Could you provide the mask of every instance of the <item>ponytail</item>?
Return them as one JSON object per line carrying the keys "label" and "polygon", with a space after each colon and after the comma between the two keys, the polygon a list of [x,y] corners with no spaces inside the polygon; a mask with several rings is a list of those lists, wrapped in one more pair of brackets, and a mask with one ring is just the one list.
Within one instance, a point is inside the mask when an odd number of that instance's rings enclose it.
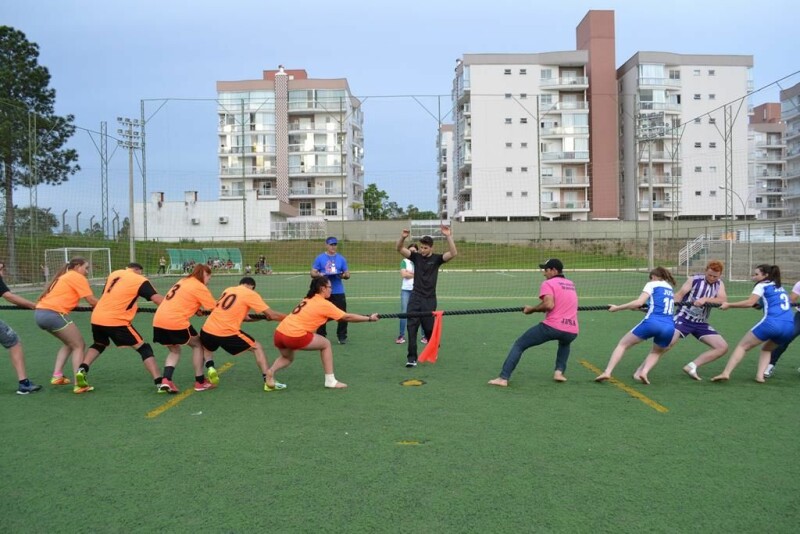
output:
{"label": "ponytail", "polygon": [[87,263],[87,259],[80,257],[74,257],[67,263],[63,264],[61,268],[56,273],[53,279],[47,287],[37,299],[40,300],[50,293],[59,279],[67,272]]}
{"label": "ponytail", "polygon": [[669,285],[675,286],[676,282],[674,278],[669,270],[663,267],[659,266],[650,271],[649,276],[655,276],[661,279],[671,284]]}

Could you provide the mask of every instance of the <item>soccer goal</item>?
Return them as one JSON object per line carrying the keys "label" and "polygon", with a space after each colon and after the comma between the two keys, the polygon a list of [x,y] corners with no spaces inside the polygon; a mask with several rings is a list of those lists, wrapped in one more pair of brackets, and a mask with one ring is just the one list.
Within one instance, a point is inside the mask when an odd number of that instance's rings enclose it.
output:
{"label": "soccer goal", "polygon": [[63,265],[75,257],[82,257],[89,261],[90,267],[88,273],[88,277],[91,282],[104,282],[111,272],[111,257],[109,248],[59,248],[45,250],[44,274],[48,282]]}

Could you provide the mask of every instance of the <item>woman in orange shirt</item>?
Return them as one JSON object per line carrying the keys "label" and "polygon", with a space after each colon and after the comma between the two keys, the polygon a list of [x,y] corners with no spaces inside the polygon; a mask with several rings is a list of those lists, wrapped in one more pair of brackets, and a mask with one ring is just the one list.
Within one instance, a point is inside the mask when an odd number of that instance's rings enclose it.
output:
{"label": "woman in orange shirt", "polygon": [[274,344],[281,354],[275,361],[267,374],[267,382],[274,380],[274,373],[288,366],[293,362],[296,350],[319,350],[325,377],[325,388],[346,388],[347,384],[337,381],[334,374],[332,346],[327,338],[315,333],[318,328],[329,320],[352,322],[371,322],[379,320],[378,313],[369,316],[347,313],[341,310],[328,300],[331,290],[331,284],[327,277],[312,278],[310,288],[304,300],[278,324],[274,334]]}
{"label": "woman in orange shirt", "polygon": [[68,314],[76,307],[82,297],[90,306],[95,307],[97,300],[88,284],[87,273],[90,266],[86,259],[77,257],[72,259],[57,272],[53,280],[39,298],[35,310],[35,321],[40,328],[47,331],[60,340],[64,345],[58,350],[51,384],[58,385],[69,384],[69,379],[63,377],[63,369],[67,358],[71,355],[75,381],[73,392],[79,394],[94,390],[87,382],[85,374],[79,371],[79,366],[82,362],[85,348],[85,343],[80,332]]}
{"label": "woman in orange shirt", "polygon": [[[165,364],[161,384],[158,388],[158,393],[177,393],[179,390],[172,380],[175,368],[180,358],[182,345],[191,346],[196,381],[200,383],[204,382],[203,361],[204,352],[197,332],[188,320],[202,308],[210,311],[215,307],[216,301],[207,286],[212,274],[211,268],[205,264],[195,265],[191,274],[184,277],[172,286],[155,312],[153,322],[153,341],[166,346],[169,351]],[[216,385],[219,380],[218,374],[213,365],[213,360],[209,360],[206,365],[210,382]]]}

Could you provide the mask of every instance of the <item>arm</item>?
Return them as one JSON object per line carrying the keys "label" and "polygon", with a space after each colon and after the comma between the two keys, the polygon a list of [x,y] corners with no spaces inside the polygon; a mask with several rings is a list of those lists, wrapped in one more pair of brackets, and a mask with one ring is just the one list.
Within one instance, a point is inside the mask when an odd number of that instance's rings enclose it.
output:
{"label": "arm", "polygon": [[403,257],[408,258],[410,257],[411,253],[409,249],[405,247],[404,243],[410,234],[410,231],[407,229],[402,229],[401,236],[398,240],[396,244],[396,249]]}
{"label": "arm", "polygon": [[441,230],[446,239],[448,244],[449,250],[443,254],[443,260],[445,263],[449,261],[457,256],[457,250],[452,235],[452,231],[450,227],[442,225]]}
{"label": "arm", "polygon": [[640,308],[646,304],[650,297],[650,294],[646,292],[642,292],[638,299],[634,300],[622,305],[610,305],[608,311],[613,312],[624,310],[632,309],[636,309]]}
{"label": "arm", "polygon": [[[692,279],[690,278],[686,280],[686,281],[677,292],[674,293],[674,302],[677,303],[682,302],[686,295],[691,291],[692,283]],[[702,304],[697,305],[702,307]]]}
{"label": "arm", "polygon": [[149,298],[150,301],[157,305],[161,305],[159,304],[164,300],[163,296],[157,293],[156,293]]}
{"label": "arm", "polygon": [[696,306],[702,306],[706,304],[721,304],[727,301],[727,294],[725,288],[724,283],[721,282],[719,291],[717,296],[712,298],[710,297],[705,298],[697,299],[694,304]]}
{"label": "arm", "polygon": [[536,312],[548,312],[553,309],[555,303],[553,295],[547,294],[541,297],[541,302],[535,306],[526,306],[522,309],[524,314],[530,314]]}
{"label": "arm", "polygon": [[273,310],[270,308],[263,311],[266,320],[276,321],[279,322],[283,320],[286,316],[286,314]]}
{"label": "arm", "polygon": [[98,300],[94,295],[89,295],[82,298],[92,307],[96,307]]}
{"label": "arm", "polygon": [[345,313],[340,320],[347,322],[375,322],[379,320],[379,316],[376,312],[370,315],[364,315]]}
{"label": "arm", "polygon": [[346,260],[343,256],[339,255],[341,259],[343,264],[343,268],[341,270],[339,274],[339,278],[343,280],[346,280],[350,278],[349,268]]}
{"label": "arm", "polygon": [[720,310],[725,310],[731,308],[749,308],[756,304],[760,298],[758,294],[752,293],[746,300],[735,302],[723,302],[720,306]]}
{"label": "arm", "polygon": [[401,274],[401,278],[406,279],[413,279],[414,277],[414,272],[410,271],[407,269],[401,269],[400,274]]}
{"label": "arm", "polygon": [[9,302],[23,308],[31,309],[35,309],[35,303],[32,302],[20,296],[9,291],[2,294],[2,298],[3,298]]}

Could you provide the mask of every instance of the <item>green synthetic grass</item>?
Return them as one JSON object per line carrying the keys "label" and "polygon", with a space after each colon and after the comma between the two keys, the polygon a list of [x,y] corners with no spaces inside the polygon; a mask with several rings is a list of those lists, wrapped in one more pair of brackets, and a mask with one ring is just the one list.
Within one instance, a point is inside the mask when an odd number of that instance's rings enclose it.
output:
{"label": "green synthetic grass", "polygon": [[[135,351],[111,348],[93,365],[89,380],[97,391],[76,397],[68,388],[45,385],[44,391],[25,397],[14,395],[15,381],[10,365],[0,366],[0,444],[5,456],[0,473],[1,510],[4,532],[153,532],[250,532],[258,529],[291,532],[795,532],[800,513],[797,406],[800,358],[796,346],[785,353],[775,376],[764,386],[753,382],[757,354],[750,352],[727,384],[691,381],[680,369],[706,347],[693,340],[682,341],[650,374],[652,386],[636,384],[629,377],[648,351],[645,343],[630,350],[615,372],[615,378],[669,410],[663,414],[611,384],[596,384],[581,360],[602,369],[618,339],[642,318],[639,312],[584,312],[563,385],[551,381],[556,345],[549,344],[527,351],[506,390],[485,385],[497,374],[514,339],[543,316],[517,313],[446,317],[438,363],[404,368],[406,345],[395,345],[397,320],[350,325],[350,343],[333,347],[337,378],[351,385],[346,391],[325,391],[318,354],[302,351],[292,366],[277,376],[290,387],[282,392],[264,393],[253,357],[216,354],[217,368],[231,362],[216,390],[193,394],[154,417],[146,416],[176,397],[157,394]],[[491,296],[481,273],[441,273],[439,309],[491,308],[535,303],[540,274],[524,273],[493,287],[504,295]],[[30,378],[47,383],[58,342],[34,326],[31,311],[0,311],[0,317],[13,325],[23,340]],[[575,273],[583,306],[635,299],[646,277],[638,273],[601,277],[592,273]],[[398,299],[379,275],[369,274],[348,281],[348,304],[353,312],[397,312]],[[306,290],[307,276],[258,276],[258,289],[274,308],[287,312]],[[711,321],[733,346],[761,315],[754,310],[714,311]],[[276,353],[270,342],[275,323],[255,322],[243,327],[265,345],[271,362]],[[191,388],[192,374],[188,350],[176,371],[175,382],[183,389]],[[149,340],[152,314],[140,313],[134,324]],[[72,314],[87,339],[90,335],[88,312]],[[724,358],[700,369],[706,380],[723,368]],[[212,277],[215,295],[239,277]],[[749,285],[728,287],[733,300],[746,295]],[[420,387],[400,386],[409,376],[426,382]],[[175,278],[153,279],[162,292]],[[159,365],[167,352],[156,346]]]}

